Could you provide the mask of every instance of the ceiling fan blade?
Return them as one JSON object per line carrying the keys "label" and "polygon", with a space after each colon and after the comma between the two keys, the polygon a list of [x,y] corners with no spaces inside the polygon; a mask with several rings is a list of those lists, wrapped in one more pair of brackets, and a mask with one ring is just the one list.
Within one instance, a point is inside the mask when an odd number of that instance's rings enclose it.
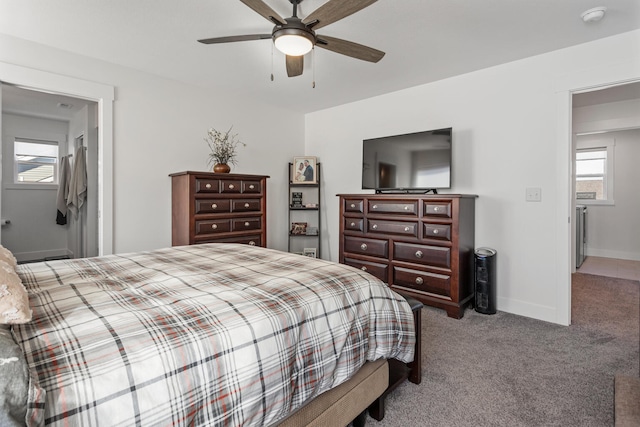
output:
{"label": "ceiling fan blade", "polygon": [[[351,0],[347,1],[341,0],[329,0],[301,21],[305,25],[309,24],[315,30],[337,21],[363,9],[377,1],[378,0]],[[319,21],[315,24],[311,24],[315,21]]]}
{"label": "ceiling fan blade", "polygon": [[273,38],[271,34],[254,34],[250,35],[244,35],[234,36],[218,37],[198,40],[198,42],[205,44],[211,44],[222,43],[235,42],[256,40],[269,39]]}
{"label": "ceiling fan blade", "polygon": [[316,46],[341,54],[358,59],[370,62],[376,63],[384,57],[385,53],[379,50],[356,43],[332,37],[318,35],[317,37]]}
{"label": "ceiling fan blade", "polygon": [[304,59],[303,55],[298,56],[294,56],[286,55],[286,68],[288,77],[293,77],[297,76],[302,75],[303,71]]}
{"label": "ceiling fan blade", "polygon": [[284,25],[286,24],[286,21],[276,12],[269,6],[261,0],[239,0],[243,3],[262,16],[273,23],[277,25],[279,24]]}

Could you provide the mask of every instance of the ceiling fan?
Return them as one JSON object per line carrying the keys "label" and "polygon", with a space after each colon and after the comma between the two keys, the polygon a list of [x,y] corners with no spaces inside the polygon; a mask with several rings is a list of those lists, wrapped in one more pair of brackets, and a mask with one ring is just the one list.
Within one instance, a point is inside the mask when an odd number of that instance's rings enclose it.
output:
{"label": "ceiling fan", "polygon": [[275,24],[271,34],[256,34],[210,38],[198,40],[199,43],[210,44],[267,39],[272,39],[277,49],[283,52],[286,56],[286,62],[287,76],[292,77],[303,74],[304,55],[316,46],[344,55],[358,59],[375,63],[381,60],[385,53],[376,49],[352,42],[332,37],[316,34],[315,30],[335,22],[363,9],[378,0],[329,0],[302,20],[297,15],[297,7],[304,0],[289,0],[293,7],[293,12],[291,18],[282,18],[269,6],[261,0],[239,0],[243,3],[268,20]]}

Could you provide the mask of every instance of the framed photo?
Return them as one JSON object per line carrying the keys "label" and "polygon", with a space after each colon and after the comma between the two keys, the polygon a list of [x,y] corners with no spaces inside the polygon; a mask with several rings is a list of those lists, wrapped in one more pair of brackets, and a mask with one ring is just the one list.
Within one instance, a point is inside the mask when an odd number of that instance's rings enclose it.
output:
{"label": "framed photo", "polygon": [[303,202],[302,204],[303,197],[303,193],[301,192],[292,192],[292,196],[291,199],[292,201],[291,206],[294,207],[303,207]]}
{"label": "framed photo", "polygon": [[291,234],[294,235],[306,235],[307,223],[305,222],[293,222],[291,228]]}
{"label": "framed photo", "polygon": [[294,157],[292,167],[292,182],[295,184],[317,184],[317,170],[316,172],[317,157],[307,156],[305,157]]}
{"label": "framed photo", "polygon": [[314,258],[318,257],[316,255],[316,248],[304,248],[303,251],[303,255],[309,257]]}

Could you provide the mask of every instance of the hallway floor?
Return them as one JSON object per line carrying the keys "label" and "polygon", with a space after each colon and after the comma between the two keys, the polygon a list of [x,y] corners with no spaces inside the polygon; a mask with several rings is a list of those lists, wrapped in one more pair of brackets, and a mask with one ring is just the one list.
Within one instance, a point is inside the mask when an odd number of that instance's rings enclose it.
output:
{"label": "hallway floor", "polygon": [[576,272],[595,275],[634,280],[640,280],[640,261],[626,260],[600,257],[588,256],[580,267]]}

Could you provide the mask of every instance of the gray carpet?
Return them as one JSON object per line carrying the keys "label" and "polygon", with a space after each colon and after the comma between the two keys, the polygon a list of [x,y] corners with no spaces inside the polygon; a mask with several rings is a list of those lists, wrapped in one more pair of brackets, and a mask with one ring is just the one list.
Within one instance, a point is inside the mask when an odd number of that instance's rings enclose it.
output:
{"label": "gray carpet", "polygon": [[639,323],[640,299],[640,282],[575,273],[572,279],[572,326],[566,327],[501,312],[494,315],[484,315],[468,309],[461,320],[449,319],[443,311],[428,307],[423,309],[423,380],[419,386],[407,382],[394,391],[386,400],[386,415],[383,421],[367,420],[368,427],[412,426],[613,426],[613,390],[615,373],[639,376]]}

